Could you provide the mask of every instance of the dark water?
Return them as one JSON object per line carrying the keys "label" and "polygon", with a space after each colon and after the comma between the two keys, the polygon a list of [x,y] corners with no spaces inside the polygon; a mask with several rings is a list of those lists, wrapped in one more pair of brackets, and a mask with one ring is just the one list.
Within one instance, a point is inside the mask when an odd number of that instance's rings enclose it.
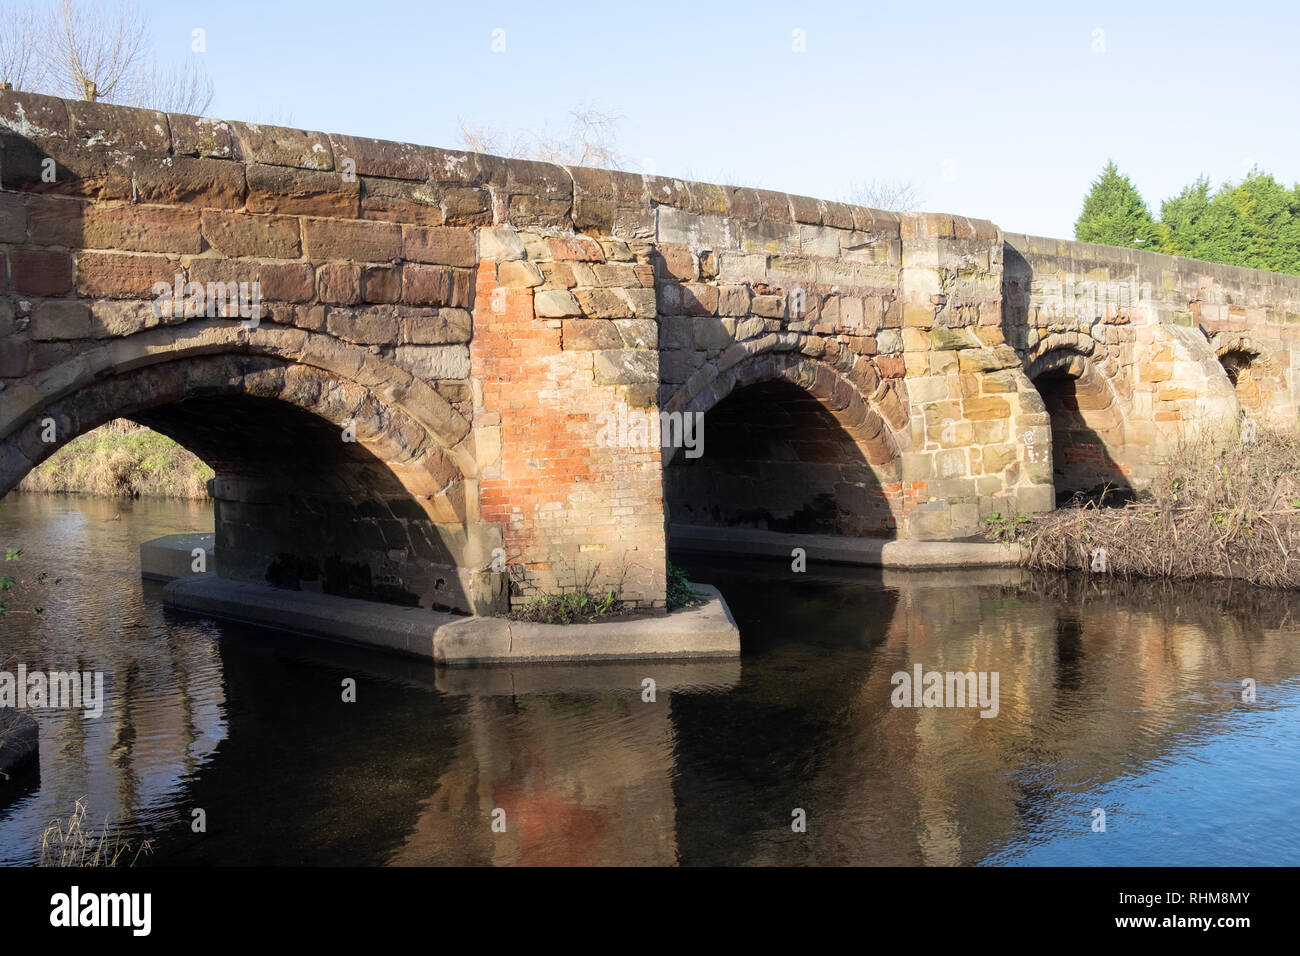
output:
{"label": "dark water", "polygon": [[[925,575],[825,569],[798,576],[783,565],[683,561],[695,579],[720,584],[741,626],[745,653],[740,662],[449,670],[351,648],[164,612],[158,586],[140,582],[136,547],[151,536],[212,526],[206,505],[10,495],[0,503],[0,544],[23,547],[22,567],[50,574],[39,595],[46,614],[0,617],[0,668],[99,669],[106,673],[108,705],[99,720],[42,710],[40,771],[0,785],[0,863],[33,863],[45,825],[87,797],[90,819],[155,849],[144,864],[520,864],[637,863],[728,864],[1300,864],[1300,599],[1246,588],[1066,583],[1011,572]],[[969,708],[894,708],[890,675],[919,663],[927,670],[998,672],[999,713],[990,719]],[[357,703],[340,700],[344,678],[358,682]],[[1257,702],[1240,700],[1245,677],[1257,681]],[[1092,832],[1094,807],[1106,810],[1106,832]],[[658,683],[655,703],[640,698],[647,676]],[[206,813],[207,833],[190,829],[195,808]],[[505,810],[506,833],[490,828],[495,809]],[[806,833],[791,830],[796,808],[806,813]]]}

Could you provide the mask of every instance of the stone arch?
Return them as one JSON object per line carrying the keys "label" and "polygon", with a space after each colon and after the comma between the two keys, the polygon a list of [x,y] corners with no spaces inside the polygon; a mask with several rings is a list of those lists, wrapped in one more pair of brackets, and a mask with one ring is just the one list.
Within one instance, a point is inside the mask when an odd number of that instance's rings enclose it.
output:
{"label": "stone arch", "polygon": [[1210,344],[1235,393],[1243,413],[1253,418],[1273,421],[1288,419],[1289,394],[1284,372],[1261,345],[1245,332],[1221,332],[1210,338]]}
{"label": "stone arch", "polygon": [[893,534],[904,521],[899,459],[906,446],[906,402],[900,397],[901,383],[883,381],[868,356],[856,356],[847,371],[794,351],[769,350],[748,356],[699,381],[685,385],[664,404],[664,412],[704,415],[704,455],[694,460],[674,448],[664,448],[665,503],[670,522],[754,527],[796,533],[833,533],[853,536]]}
{"label": "stone arch", "polygon": [[[401,409],[430,442],[450,454],[465,477],[476,475],[474,456],[466,441],[470,425],[433,387],[405,369],[376,355],[370,349],[326,335],[295,328],[268,326],[247,329],[227,320],[187,322],[184,326],[155,328],[121,338],[105,339],[58,364],[31,374],[0,396],[0,440],[25,426],[30,428],[33,417],[52,404],[104,378],[147,367],[211,355],[263,356],[314,369],[369,391],[388,408]],[[0,459],[0,494],[13,486],[6,462]]]}
{"label": "stone arch", "polygon": [[[131,417],[179,441],[213,466],[218,572],[224,577],[329,589],[330,575],[320,572],[334,559],[335,594],[470,610],[470,568],[480,563],[476,536],[470,533],[472,457],[456,435],[458,413],[424,384],[361,349],[297,331],[274,329],[245,331],[233,345],[220,335],[165,336],[167,343],[118,340],[97,348],[121,360],[104,368],[84,354],[5,391],[7,431],[0,441],[0,493],[13,488],[25,473],[72,438],[116,417]],[[343,424],[350,420],[356,441],[344,441]],[[42,441],[48,423],[54,423],[54,442]]]}
{"label": "stone arch", "polygon": [[[801,386],[836,416],[847,432],[873,452],[865,457],[875,465],[884,465],[896,459],[908,446],[905,384],[900,380],[882,378],[870,356],[856,356],[847,372],[815,358],[790,350],[769,349],[748,355],[742,360],[723,366],[706,366],[707,375],[702,379],[698,376],[680,387],[662,407],[669,412],[707,412],[735,390],[773,380],[783,380]],[[678,449],[669,448],[665,450],[665,466],[675,457]]]}
{"label": "stone arch", "polygon": [[1042,398],[1051,429],[1053,479],[1058,498],[1105,484],[1122,491],[1131,491],[1131,464],[1128,459],[1126,427],[1129,404],[1116,378],[1114,361],[1099,361],[1096,343],[1084,333],[1046,336],[1025,359],[1026,374]]}

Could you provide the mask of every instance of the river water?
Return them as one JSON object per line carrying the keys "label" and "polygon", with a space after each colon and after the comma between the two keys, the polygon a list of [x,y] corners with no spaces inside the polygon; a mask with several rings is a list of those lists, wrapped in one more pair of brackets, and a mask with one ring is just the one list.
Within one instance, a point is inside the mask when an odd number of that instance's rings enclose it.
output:
{"label": "river water", "polygon": [[[927,574],[824,568],[798,575],[779,563],[680,558],[694,580],[720,585],[742,630],[743,657],[734,662],[568,665],[448,670],[370,651],[165,611],[159,586],[139,580],[137,544],[165,533],[212,529],[208,504],[10,494],[0,502],[0,545],[24,548],[19,567],[49,576],[29,590],[47,610],[0,617],[0,669],[103,670],[108,698],[101,719],[42,709],[39,770],[0,784],[0,864],[36,862],[43,829],[85,797],[89,821],[128,841],[150,840],[151,864],[922,864],[1298,865],[1300,856],[1300,597],[1240,587],[1039,578],[1016,571]],[[997,716],[969,707],[895,707],[892,676],[922,670],[997,673]],[[347,678],[357,681],[356,702],[341,699]],[[1245,679],[1255,681],[1255,701],[1242,701]],[[655,700],[643,700],[644,679],[655,680]],[[193,832],[198,809],[207,831]]]}

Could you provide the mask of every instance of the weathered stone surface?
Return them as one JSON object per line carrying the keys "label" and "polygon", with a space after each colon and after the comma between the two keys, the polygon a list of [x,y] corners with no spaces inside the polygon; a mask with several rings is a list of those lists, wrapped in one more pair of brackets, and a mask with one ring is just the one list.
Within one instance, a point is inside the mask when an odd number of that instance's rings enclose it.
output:
{"label": "weathered stone surface", "polygon": [[442,226],[448,218],[444,209],[445,193],[439,186],[422,181],[416,182],[360,176],[358,180],[360,188],[360,218],[383,221],[426,226]]}
{"label": "weathered stone surface", "polygon": [[574,317],[583,315],[583,311],[577,299],[571,293],[561,290],[543,290],[536,293],[534,300],[534,306],[539,317],[550,318],[563,318]]}
{"label": "weathered stone surface", "polygon": [[91,316],[89,307],[86,303],[74,300],[47,300],[37,305],[34,311],[31,328],[32,338],[38,341],[45,340],[71,340],[89,337],[91,329]]}
{"label": "weathered stone surface", "polygon": [[358,215],[360,191],[358,183],[349,181],[337,174],[294,169],[277,166],[251,164],[245,167],[247,180],[247,207],[249,212],[272,213],[328,217],[351,218]]}
{"label": "weathered stone surface", "polygon": [[525,258],[525,247],[516,230],[504,228],[484,229],[478,231],[479,256],[482,259],[498,262]]}
{"label": "weathered stone surface", "polygon": [[409,261],[421,263],[466,267],[471,267],[477,264],[474,235],[472,230],[461,228],[403,226],[402,231],[402,257]]}
{"label": "weathered stone surface", "polygon": [[362,301],[361,287],[362,267],[348,263],[331,263],[320,267],[317,271],[317,297],[322,303],[352,305]]}
{"label": "weathered stone surface", "polygon": [[337,168],[340,172],[363,176],[422,181],[429,179],[439,152],[428,147],[339,134],[329,134],[329,139]]}
{"label": "weathered stone surface", "polygon": [[347,259],[372,262],[388,261],[401,257],[403,249],[403,233],[401,227],[394,224],[364,221],[315,218],[303,218],[302,225],[304,254],[311,259]]}
{"label": "weathered stone surface", "polygon": [[230,122],[230,134],[240,158],[245,162],[320,171],[334,170],[334,159],[329,137],[322,133],[262,124]]}
{"label": "weathered stone surface", "polygon": [[592,318],[610,319],[615,318],[632,318],[635,314],[632,305],[626,295],[619,295],[624,290],[593,288],[591,289],[577,289],[576,296],[582,314]]}
{"label": "weathered stone surface", "polygon": [[167,117],[171,134],[173,153],[179,155],[229,160],[235,158],[234,143],[229,125],[223,121],[182,114],[168,113]]}
{"label": "weathered stone surface", "polygon": [[9,254],[10,281],[14,290],[20,293],[34,295],[59,295],[69,292],[72,287],[72,260],[68,253],[55,250],[16,249]]}
{"label": "weathered stone surface", "polygon": [[621,350],[595,351],[595,380],[598,385],[624,385],[642,383],[653,383],[658,381],[658,368],[657,355],[651,350]]}
{"label": "weathered stone surface", "polygon": [[255,215],[214,210],[202,210],[202,236],[212,247],[226,256],[235,257],[242,256],[293,259],[298,258],[302,253],[299,222],[297,218],[285,216]]}
{"label": "weathered stone surface", "polygon": [[128,108],[99,101],[76,100],[67,102],[73,137],[99,147],[127,152],[136,151],[166,154],[172,148],[168,121],[165,114],[153,111]]}
{"label": "weathered stone surface", "polygon": [[27,209],[25,200],[20,194],[0,192],[0,242],[9,243],[20,243],[25,241],[27,232],[26,217]]}
{"label": "weathered stone surface", "polygon": [[452,344],[469,342],[471,337],[472,320],[469,312],[460,309],[442,308],[443,309],[401,310],[397,312],[400,328],[400,341],[405,344]]}
{"label": "weathered stone surface", "polygon": [[131,335],[162,324],[180,324],[184,317],[172,319],[164,309],[159,308],[160,315],[154,313],[155,301],[113,300],[97,300],[91,305],[92,335],[97,338],[105,338]]}
{"label": "weathered stone surface", "polygon": [[453,304],[453,293],[454,279],[453,270],[449,267],[408,264],[402,268],[402,301],[408,304],[421,305],[449,306]]}
{"label": "weathered stone surface", "polygon": [[[150,155],[131,159],[130,195],[122,197],[137,201],[162,204],[191,204],[207,208],[240,208],[247,200],[252,211],[276,211],[272,209],[258,209],[256,199],[250,194],[243,165],[214,159],[181,156],[159,157]],[[291,178],[294,174],[286,171],[286,177]]]}
{"label": "weathered stone surface", "polygon": [[562,328],[562,337],[563,347],[566,351],[579,350],[615,350],[623,347],[625,341],[613,321],[597,319],[571,319],[564,322]]}
{"label": "weathered stone surface", "polygon": [[470,360],[468,347],[464,345],[426,346],[403,345],[396,348],[394,354],[397,361],[413,373],[426,380],[465,379],[470,375]]}
{"label": "weathered stone surface", "polygon": [[542,284],[544,280],[541,271],[535,263],[521,260],[515,260],[499,263],[497,270],[497,280],[499,285],[511,287],[522,287],[531,288]]}
{"label": "weathered stone surface", "polygon": [[361,272],[361,292],[362,300],[369,303],[394,303],[400,299],[401,291],[400,274],[396,268],[389,266],[363,266]]}

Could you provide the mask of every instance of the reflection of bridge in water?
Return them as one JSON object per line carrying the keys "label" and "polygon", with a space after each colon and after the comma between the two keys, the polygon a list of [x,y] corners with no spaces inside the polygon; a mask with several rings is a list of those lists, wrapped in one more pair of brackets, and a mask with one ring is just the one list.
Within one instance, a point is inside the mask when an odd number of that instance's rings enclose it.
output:
{"label": "reflection of bridge in water", "polygon": [[[1243,676],[1259,681],[1261,709],[1278,706],[1273,688],[1300,675],[1300,650],[1293,645],[1298,599],[1280,594],[1109,583],[1102,590],[1035,582],[1015,572],[971,576],[886,573],[865,589],[860,575],[806,581],[797,592],[767,580],[737,598],[743,632],[757,635],[754,651],[740,663],[615,665],[411,672],[410,668],[337,647],[325,670],[358,675],[368,705],[363,727],[343,708],[323,722],[292,720],[259,703],[248,722],[276,730],[273,742],[232,719],[230,738],[194,788],[195,802],[261,805],[253,794],[269,788],[277,805],[302,808],[286,817],[241,814],[236,857],[270,861],[276,848],[311,859],[406,864],[648,863],[841,863],[970,864],[1000,849],[1061,837],[1061,825],[1087,833],[1086,794],[1127,774],[1141,772],[1186,744],[1234,730]],[[890,706],[891,675],[916,663],[937,670],[995,670],[1001,674],[1001,715],[992,721],[961,709],[896,710]],[[224,641],[244,677],[270,698],[275,671],[243,660],[286,652]],[[288,778],[266,770],[268,753],[313,754]],[[793,834],[789,815],[796,806],[808,811],[809,833]],[[488,824],[496,808],[505,809],[509,830],[496,835]],[[640,699],[645,676],[659,682],[655,704]],[[1109,836],[1121,851],[1123,814],[1114,815]]]}
{"label": "reflection of bridge in water", "polygon": [[[43,620],[11,617],[0,637],[0,658],[107,670],[108,707],[99,722],[67,714],[42,714],[41,780],[0,811],[0,860],[33,854],[43,825],[89,795],[92,821],[111,815],[156,838],[157,862],[284,863],[971,863],[1089,830],[1091,802],[1132,776],[1200,760],[1185,754],[1207,741],[1241,741],[1246,722],[1286,711],[1300,667],[1300,597],[1232,586],[1047,580],[1007,571],[929,574],[827,569],[792,577],[782,564],[720,562],[692,568],[730,595],[746,651],[739,661],[443,669],[362,650],[163,613],[154,587],[109,569],[132,565],[135,541],[176,523],[176,507],[139,503],[111,523],[116,504],[25,496],[5,502],[0,521],[30,509],[47,531],[29,557],[63,579]],[[1267,833],[1225,825],[1254,810],[1240,788],[1270,788],[1267,805],[1285,813],[1287,773],[1256,781],[1264,765],[1232,767],[1235,808],[1208,838],[1179,846],[1209,862],[1287,862],[1293,826]],[[894,709],[890,676],[917,664],[938,671],[998,671],[999,715],[985,720],[973,709]],[[1140,819],[1114,812],[1105,844],[1120,863],[1130,827],[1159,825],[1159,801]],[[1258,681],[1258,703],[1241,704],[1241,679]],[[358,703],[340,702],[343,678],[358,680]],[[790,831],[792,809],[808,811],[808,833]],[[208,833],[190,832],[192,809],[207,811]],[[492,833],[491,813],[506,810],[507,833]],[[658,683],[654,704],[640,697],[647,676]],[[1288,738],[1277,738],[1275,754],[1294,754]]]}

